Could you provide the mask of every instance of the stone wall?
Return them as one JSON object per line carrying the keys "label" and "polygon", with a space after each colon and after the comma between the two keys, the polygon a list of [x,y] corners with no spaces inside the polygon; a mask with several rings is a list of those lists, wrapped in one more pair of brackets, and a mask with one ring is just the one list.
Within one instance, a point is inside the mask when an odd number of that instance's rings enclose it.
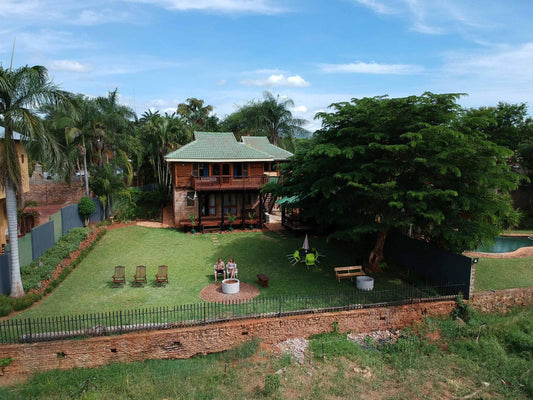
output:
{"label": "stone wall", "polygon": [[26,201],[31,200],[35,201],[38,206],[52,204],[73,204],[78,203],[81,197],[85,195],[84,187],[77,181],[73,181],[70,186],[65,183],[55,182],[49,181],[50,183],[39,185],[30,185],[30,191],[24,194],[24,198]]}
{"label": "stone wall", "polygon": [[517,289],[495,290],[497,291],[492,290],[474,293],[469,302],[474,308],[482,312],[506,312],[515,307],[529,306],[533,305],[533,288],[515,288]]}
{"label": "stone wall", "polygon": [[78,367],[96,367],[115,362],[129,362],[150,359],[184,359],[196,355],[223,351],[256,337],[267,343],[273,344],[292,338],[304,337],[332,330],[332,324],[337,322],[340,332],[368,332],[404,327],[427,316],[442,315],[450,313],[455,306],[455,301],[444,301],[383,308],[378,308],[267,319],[254,319],[187,328],[126,334],[117,336],[108,336],[79,340],[69,340],[27,344],[0,345],[1,356],[12,358],[12,362],[5,370],[5,375],[15,375],[60,368],[67,369]]}

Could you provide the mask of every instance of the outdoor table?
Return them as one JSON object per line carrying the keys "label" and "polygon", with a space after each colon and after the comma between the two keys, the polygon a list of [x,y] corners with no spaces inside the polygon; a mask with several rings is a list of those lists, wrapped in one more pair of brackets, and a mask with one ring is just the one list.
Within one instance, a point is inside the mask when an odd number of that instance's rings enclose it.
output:
{"label": "outdoor table", "polygon": [[270,278],[269,278],[263,274],[259,274],[257,275],[258,279],[258,283],[264,288],[268,287],[268,282]]}

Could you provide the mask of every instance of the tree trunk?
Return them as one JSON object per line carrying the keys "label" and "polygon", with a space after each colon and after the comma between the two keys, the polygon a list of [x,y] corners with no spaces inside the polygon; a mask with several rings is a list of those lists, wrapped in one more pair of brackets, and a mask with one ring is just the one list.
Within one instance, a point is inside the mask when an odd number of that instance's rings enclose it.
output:
{"label": "tree trunk", "polygon": [[86,156],[86,152],[85,150],[83,155],[84,169],[84,179],[85,183],[86,195],[88,197],[90,197],[89,189],[88,176],[87,165]]}
{"label": "tree trunk", "polygon": [[376,273],[382,272],[380,264],[384,257],[384,246],[387,235],[387,232],[378,232],[378,238],[374,247],[370,254],[369,259],[369,271]]}
{"label": "tree trunk", "polygon": [[5,191],[6,193],[6,211],[7,215],[10,249],[11,271],[11,297],[20,297],[24,295],[24,292],[21,280],[18,241],[17,212],[17,201],[15,187],[9,179],[6,179]]}

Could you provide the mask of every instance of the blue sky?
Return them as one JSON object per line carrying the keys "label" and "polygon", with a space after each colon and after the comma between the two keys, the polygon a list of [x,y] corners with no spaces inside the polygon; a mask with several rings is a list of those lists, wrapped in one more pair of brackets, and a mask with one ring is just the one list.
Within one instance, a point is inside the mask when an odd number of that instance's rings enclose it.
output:
{"label": "blue sky", "polygon": [[172,112],[189,97],[200,98],[213,105],[218,116],[223,117],[253,99],[260,99],[264,90],[293,99],[295,103],[294,114],[310,121],[308,129],[319,129],[320,122],[312,120],[317,111],[325,111],[330,103],[368,96],[387,95],[394,97],[419,95],[426,91],[437,93],[469,93],[460,102],[466,107],[492,106],[500,101],[533,104],[533,0],[182,0],[0,0],[0,13],[3,23],[0,27],[0,60],[5,68],[9,65],[15,40],[14,66],[39,64],[47,67],[52,78],[63,89],[92,96],[106,95],[108,91],[118,88],[122,102],[134,108],[139,116],[149,108]]}

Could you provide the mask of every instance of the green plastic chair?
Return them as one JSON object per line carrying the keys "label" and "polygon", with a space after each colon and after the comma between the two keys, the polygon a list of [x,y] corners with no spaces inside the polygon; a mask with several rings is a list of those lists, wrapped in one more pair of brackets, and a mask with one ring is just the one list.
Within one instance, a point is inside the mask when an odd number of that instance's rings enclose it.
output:
{"label": "green plastic chair", "polygon": [[311,266],[315,266],[316,264],[316,259],[314,254],[312,253],[307,253],[305,259],[305,263],[308,268]]}

